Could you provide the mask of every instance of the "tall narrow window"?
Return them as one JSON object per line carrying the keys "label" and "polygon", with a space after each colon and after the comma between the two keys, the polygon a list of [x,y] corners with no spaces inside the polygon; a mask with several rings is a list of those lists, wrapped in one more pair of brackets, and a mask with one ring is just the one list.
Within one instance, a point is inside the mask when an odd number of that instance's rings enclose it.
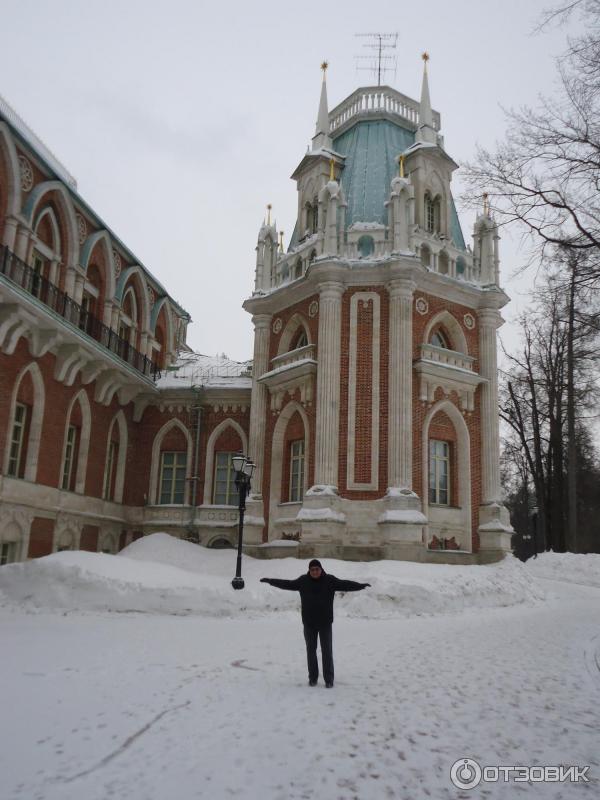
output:
{"label": "tall narrow window", "polygon": [[184,504],[185,494],[186,465],[187,457],[186,452],[162,452],[161,457],[160,490],[160,504]]}
{"label": "tall narrow window", "polygon": [[450,447],[448,442],[437,440],[429,440],[429,502],[433,504],[444,505],[449,505],[450,498],[449,495],[449,476]]}
{"label": "tall narrow window", "polygon": [[42,293],[43,281],[46,277],[46,262],[39,252],[34,249],[32,257],[32,266],[33,272],[31,278],[31,291],[33,295],[39,298]]}
{"label": "tall narrow window", "polygon": [[15,477],[20,477],[23,473],[23,468],[25,432],[27,421],[27,413],[28,409],[26,405],[22,403],[16,403],[14,420],[10,445],[10,451],[8,469],[8,475]]}
{"label": "tall narrow window", "polygon": [[290,465],[289,488],[289,502],[299,502],[303,500],[304,478],[304,464],[305,454],[304,439],[294,441],[290,443]]}
{"label": "tall narrow window", "polygon": [[235,473],[233,469],[232,460],[234,453],[228,452],[217,452],[215,455],[215,469],[213,499],[213,503],[219,505],[237,505],[238,501],[238,493],[235,484]]}
{"label": "tall narrow window", "polygon": [[114,481],[118,450],[118,443],[111,439],[108,450],[105,475],[103,491],[103,498],[111,501],[114,497]]}
{"label": "tall narrow window", "polygon": [[5,542],[0,545],[0,566],[8,563],[12,563],[16,560],[17,550],[17,542]]}
{"label": "tall narrow window", "polygon": [[425,197],[425,227],[427,232],[432,233],[435,231],[435,206],[434,202],[428,193]]}
{"label": "tall narrow window", "polygon": [[72,488],[73,471],[77,441],[77,427],[73,425],[69,425],[67,435],[61,485],[61,489],[68,490]]}

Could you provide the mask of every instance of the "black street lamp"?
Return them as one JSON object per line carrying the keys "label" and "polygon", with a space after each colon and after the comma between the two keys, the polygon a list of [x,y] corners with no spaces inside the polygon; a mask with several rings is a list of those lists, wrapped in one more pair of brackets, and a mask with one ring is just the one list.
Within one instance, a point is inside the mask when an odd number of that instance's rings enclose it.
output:
{"label": "black street lamp", "polygon": [[235,474],[235,485],[238,491],[239,499],[239,503],[238,507],[239,513],[238,542],[236,569],[236,574],[232,581],[232,585],[234,589],[239,590],[244,588],[244,581],[241,575],[241,566],[245,502],[250,486],[251,480],[255,467],[254,463],[241,452],[232,457],[232,463]]}

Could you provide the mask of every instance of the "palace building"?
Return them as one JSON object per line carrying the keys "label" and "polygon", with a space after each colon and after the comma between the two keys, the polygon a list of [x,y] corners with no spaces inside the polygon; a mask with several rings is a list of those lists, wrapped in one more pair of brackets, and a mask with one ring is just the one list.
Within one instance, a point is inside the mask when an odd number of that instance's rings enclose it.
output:
{"label": "palace building", "polygon": [[475,222],[472,247],[466,245],[450,190],[456,164],[445,151],[439,114],[431,109],[426,61],[420,103],[387,86],[360,88],[329,112],[325,71],[313,143],[292,174],[298,193],[297,223],[286,252],[269,213],[257,236],[255,290],[243,303],[254,324],[254,360],[245,364],[195,354],[186,344],[187,313],[79,195],[74,179],[7,104],[0,103],[0,549],[2,564],[71,547],[113,553],[143,534],[164,530],[212,548],[237,542],[237,497],[230,458],[242,450],[257,464],[246,509],[245,550],[257,556],[315,555],[354,559],[394,558],[470,564],[498,560],[510,549],[510,525],[500,490],[496,334],[507,297],[499,285],[498,229],[486,204]]}

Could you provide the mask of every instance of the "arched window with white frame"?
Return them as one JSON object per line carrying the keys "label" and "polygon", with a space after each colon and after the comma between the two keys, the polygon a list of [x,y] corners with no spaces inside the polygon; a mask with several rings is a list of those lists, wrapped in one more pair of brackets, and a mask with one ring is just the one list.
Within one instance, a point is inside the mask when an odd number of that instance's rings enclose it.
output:
{"label": "arched window with white frame", "polygon": [[192,466],[192,440],[188,429],[180,420],[174,419],[166,423],[157,434],[153,442],[150,481],[150,493],[151,503],[161,505],[188,505],[190,501],[190,481]]}
{"label": "arched window with white frame", "polygon": [[87,393],[82,389],[72,400],[68,410],[64,438],[58,488],[83,494],[85,490],[88,456],[91,431],[91,413]]}
{"label": "arched window with white frame", "polygon": [[37,363],[33,362],[21,370],[16,379],[12,394],[7,433],[7,446],[5,450],[4,474],[34,482],[37,477],[38,460],[45,406],[45,384]]}

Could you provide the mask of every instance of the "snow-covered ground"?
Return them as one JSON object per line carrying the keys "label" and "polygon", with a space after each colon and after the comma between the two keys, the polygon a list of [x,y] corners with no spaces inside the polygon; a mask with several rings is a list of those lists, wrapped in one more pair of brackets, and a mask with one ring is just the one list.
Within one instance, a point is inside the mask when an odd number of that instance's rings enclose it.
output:
{"label": "snow-covered ground", "polygon": [[[369,590],[337,596],[334,630],[335,689],[308,688],[298,596],[259,583],[259,577],[297,577],[307,565],[293,558],[271,561],[244,558],[245,591],[235,593],[229,584],[236,561],[233,551],[210,551],[158,534],[136,542],[118,556],[70,552],[0,568],[0,678],[4,693],[0,723],[0,797],[4,800],[172,800],[238,798],[253,800],[421,798],[596,798],[600,788],[600,556],[544,555],[524,565],[511,557],[498,565],[470,567],[389,562],[350,563],[322,560],[327,572],[373,584]],[[529,765],[590,765],[589,783],[482,783],[471,791],[453,787],[450,766],[468,756],[484,766]]]}

